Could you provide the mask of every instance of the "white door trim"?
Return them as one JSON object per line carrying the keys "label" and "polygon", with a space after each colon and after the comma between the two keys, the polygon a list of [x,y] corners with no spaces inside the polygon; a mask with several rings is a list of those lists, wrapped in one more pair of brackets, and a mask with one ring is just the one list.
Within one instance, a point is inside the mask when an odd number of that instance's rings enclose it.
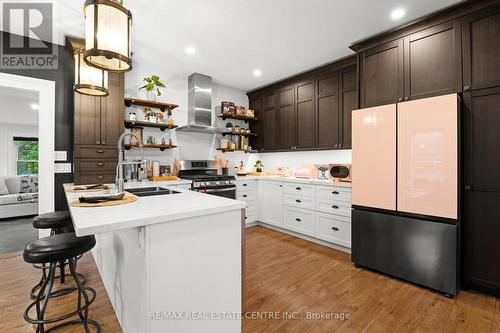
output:
{"label": "white door trim", "polygon": [[39,213],[53,212],[55,207],[54,188],[54,164],[55,130],[55,82],[46,80],[4,73],[0,73],[0,87],[6,87],[36,91],[39,95],[39,186]]}

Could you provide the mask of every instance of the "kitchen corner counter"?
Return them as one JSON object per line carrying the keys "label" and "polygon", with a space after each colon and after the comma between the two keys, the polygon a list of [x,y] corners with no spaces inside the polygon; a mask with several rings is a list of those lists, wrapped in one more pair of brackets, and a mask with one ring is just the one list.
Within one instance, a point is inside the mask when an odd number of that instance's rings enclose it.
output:
{"label": "kitchen corner counter", "polygon": [[236,180],[240,181],[243,180],[271,180],[287,182],[296,183],[302,183],[318,185],[331,186],[346,187],[351,188],[351,182],[335,182],[331,180],[309,179],[299,178],[288,176],[290,177],[276,176],[236,176]]}
{"label": "kitchen corner counter", "polygon": [[[110,232],[153,224],[230,211],[243,209],[247,206],[244,202],[201,193],[170,186],[171,189],[182,193],[144,197],[138,197],[137,201],[121,205],[100,207],[77,207],[69,206],[76,235],[80,236]],[[174,185],[170,182],[146,182],[144,183],[126,183],[124,188],[151,187],[159,186],[169,188],[165,183]],[[78,199],[83,193],[73,193],[65,191],[68,203]],[[92,192],[92,194],[106,193],[102,192]]]}

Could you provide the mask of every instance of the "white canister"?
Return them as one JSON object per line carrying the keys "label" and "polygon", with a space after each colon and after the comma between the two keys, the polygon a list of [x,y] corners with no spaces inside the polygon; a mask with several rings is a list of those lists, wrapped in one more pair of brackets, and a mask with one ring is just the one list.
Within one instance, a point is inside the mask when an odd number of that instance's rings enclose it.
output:
{"label": "white canister", "polygon": [[220,147],[223,149],[227,149],[229,144],[229,140],[225,139],[221,139],[220,142]]}

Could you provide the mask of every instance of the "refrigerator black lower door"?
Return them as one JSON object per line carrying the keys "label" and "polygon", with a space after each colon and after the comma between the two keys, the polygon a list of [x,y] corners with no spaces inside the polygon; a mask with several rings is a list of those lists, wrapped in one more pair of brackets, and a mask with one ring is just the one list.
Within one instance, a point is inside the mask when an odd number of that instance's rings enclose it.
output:
{"label": "refrigerator black lower door", "polygon": [[352,259],[355,264],[427,287],[454,297],[457,293],[458,283],[457,236],[458,228],[456,224],[450,224],[356,209],[354,208],[352,218]]}

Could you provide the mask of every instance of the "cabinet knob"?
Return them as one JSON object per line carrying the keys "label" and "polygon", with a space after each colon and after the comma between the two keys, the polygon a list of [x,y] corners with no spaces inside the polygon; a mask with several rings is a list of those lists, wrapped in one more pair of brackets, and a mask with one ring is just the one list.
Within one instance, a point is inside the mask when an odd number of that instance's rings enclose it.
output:
{"label": "cabinet knob", "polygon": [[408,101],[409,99],[409,98],[407,95],[405,98],[404,96],[404,101]]}
{"label": "cabinet knob", "polygon": [[98,176],[97,179],[103,179],[105,177],[103,176]]}
{"label": "cabinet knob", "polygon": [[103,166],[106,164],[102,163],[97,163],[97,166]]}
{"label": "cabinet knob", "polygon": [[339,206],[335,205],[330,206],[334,209],[339,209]]}
{"label": "cabinet knob", "polygon": [[243,195],[241,196],[245,198],[248,196],[245,194]]}
{"label": "cabinet knob", "polygon": [[106,144],[106,141],[102,141],[101,144],[104,145]]}
{"label": "cabinet knob", "polygon": [[402,96],[401,98],[400,96],[398,99],[398,102],[402,102],[403,100]]}
{"label": "cabinet knob", "polygon": [[104,153],[104,151],[102,150],[97,150],[97,153]]}
{"label": "cabinet knob", "polygon": [[96,144],[99,145],[100,143],[100,141],[96,140]]}
{"label": "cabinet knob", "polygon": [[248,185],[246,184],[242,184],[242,186],[246,187]]}
{"label": "cabinet knob", "polygon": [[294,201],[296,201],[296,203],[301,203],[301,200],[298,199]]}
{"label": "cabinet knob", "polygon": [[339,231],[339,228],[335,227],[330,228],[334,231]]}
{"label": "cabinet knob", "polygon": [[300,187],[296,187],[296,190],[301,190],[301,188]]}
{"label": "cabinet knob", "polygon": [[469,85],[465,85],[464,87],[464,91],[468,92],[469,90],[470,92],[471,88]]}
{"label": "cabinet knob", "polygon": [[340,193],[337,191],[332,191],[331,193],[335,195],[338,195]]}
{"label": "cabinet knob", "polygon": [[298,222],[299,222],[303,221],[299,218],[296,218],[297,223]]}

